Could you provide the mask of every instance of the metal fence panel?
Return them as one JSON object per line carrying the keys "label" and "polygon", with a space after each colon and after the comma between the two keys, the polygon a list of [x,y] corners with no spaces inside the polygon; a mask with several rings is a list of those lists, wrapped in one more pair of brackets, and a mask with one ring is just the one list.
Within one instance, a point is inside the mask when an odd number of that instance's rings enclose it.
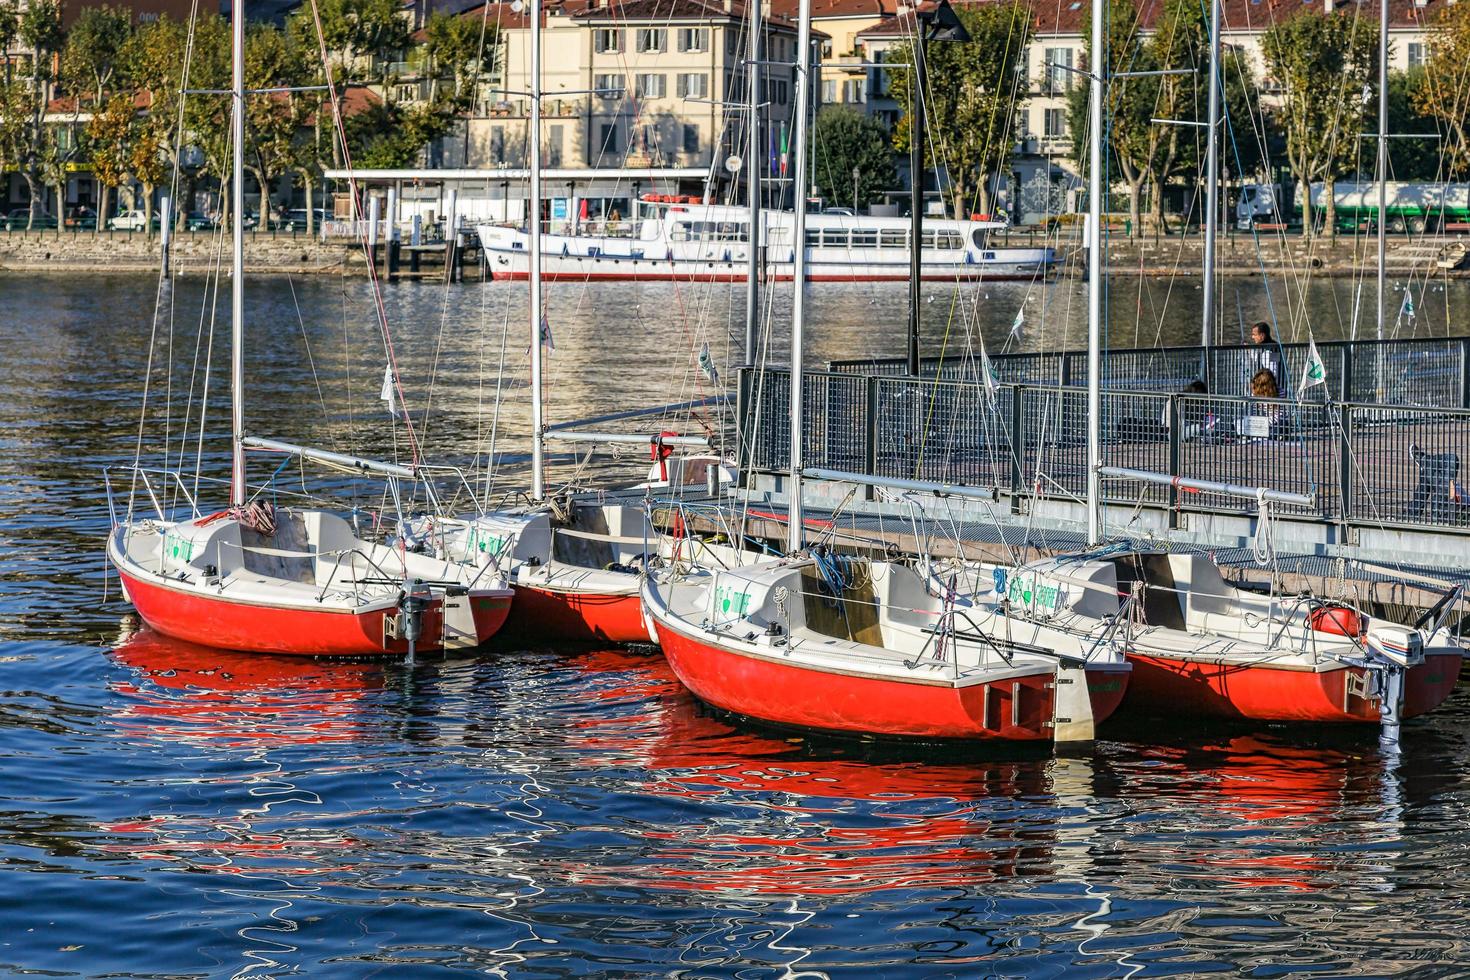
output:
{"label": "metal fence panel", "polygon": [[1012,401],[1005,390],[993,399],[983,384],[914,379],[880,379],[878,383],[876,439],[876,470],[879,475],[995,488],[1009,485],[1011,461],[1010,435]]}
{"label": "metal fence panel", "polygon": [[1353,345],[1351,357],[1351,368],[1348,380],[1348,400],[1370,403],[1440,407],[1460,406],[1464,396],[1465,344],[1458,340],[1427,340],[1423,341],[1398,341]]}
{"label": "metal fence panel", "polygon": [[1353,453],[1350,470],[1352,515],[1357,524],[1403,524],[1437,527],[1470,527],[1470,502],[1463,489],[1467,478],[1463,462],[1470,457],[1470,413],[1449,413],[1408,408],[1353,407],[1348,415]]}

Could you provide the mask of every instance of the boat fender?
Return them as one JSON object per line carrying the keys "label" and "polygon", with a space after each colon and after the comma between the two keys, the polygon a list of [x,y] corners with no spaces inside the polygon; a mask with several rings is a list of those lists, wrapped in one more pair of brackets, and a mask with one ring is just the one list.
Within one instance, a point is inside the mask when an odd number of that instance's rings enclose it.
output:
{"label": "boat fender", "polygon": [[1365,617],[1361,616],[1358,611],[1349,607],[1333,603],[1316,606],[1308,615],[1308,624],[1314,631],[1350,637],[1361,637],[1366,631]]}

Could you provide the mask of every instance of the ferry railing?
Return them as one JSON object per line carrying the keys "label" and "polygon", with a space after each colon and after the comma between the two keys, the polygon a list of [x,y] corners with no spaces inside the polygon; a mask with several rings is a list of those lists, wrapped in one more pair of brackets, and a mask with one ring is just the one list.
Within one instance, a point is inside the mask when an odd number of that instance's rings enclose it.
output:
{"label": "ferry railing", "polygon": [[[1470,472],[1470,410],[1252,398],[1241,396],[1108,390],[1102,400],[1103,465],[1201,480],[1263,487],[1314,498],[1313,505],[1280,504],[1274,512],[1293,519],[1341,525],[1470,530]],[[1010,493],[1012,509],[1019,512],[1028,496],[1081,501],[1087,488],[1085,391],[1072,387],[1000,384],[991,390],[981,382],[810,371],[805,378],[805,466],[889,478],[956,484]],[[743,430],[756,432],[750,469],[780,472],[787,467],[788,373],[745,368],[741,377]],[[1109,504],[1167,509],[1174,527],[1189,513],[1252,514],[1254,501],[1180,487],[1109,478],[1102,485]]]}
{"label": "ferry railing", "polygon": [[[1470,337],[1423,340],[1325,341],[1317,344],[1330,384],[1311,389],[1307,400],[1369,403],[1458,408],[1470,407]],[[1266,348],[1255,345],[1196,346],[1108,350],[1103,355],[1103,386],[1111,390],[1179,392],[1197,380],[1205,383],[1208,393],[1231,396],[1250,395],[1252,378],[1262,366],[1279,362],[1278,390],[1287,395],[1297,388],[1310,351],[1307,344],[1287,344]],[[991,354],[992,365],[1000,381],[1017,384],[1082,386],[1086,380],[1084,351]],[[921,359],[921,376],[955,380],[978,380],[979,367],[975,356]],[[837,373],[906,376],[906,362],[902,357],[832,360],[830,369]]]}

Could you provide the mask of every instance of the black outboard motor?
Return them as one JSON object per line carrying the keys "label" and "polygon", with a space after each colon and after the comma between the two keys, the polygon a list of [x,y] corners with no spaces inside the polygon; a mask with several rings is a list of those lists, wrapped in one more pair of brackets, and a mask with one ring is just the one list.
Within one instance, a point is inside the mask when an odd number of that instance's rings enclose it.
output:
{"label": "black outboard motor", "polygon": [[402,625],[402,635],[407,641],[408,647],[407,656],[410,663],[414,661],[417,642],[422,633],[422,615],[430,600],[420,591],[420,583],[416,580],[411,580],[399,602]]}

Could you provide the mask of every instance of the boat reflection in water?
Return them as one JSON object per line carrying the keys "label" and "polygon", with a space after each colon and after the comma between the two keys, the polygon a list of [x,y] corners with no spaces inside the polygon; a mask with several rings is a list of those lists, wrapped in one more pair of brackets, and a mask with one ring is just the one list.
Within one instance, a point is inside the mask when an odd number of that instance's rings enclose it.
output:
{"label": "boat reflection in water", "polygon": [[134,675],[111,686],[124,703],[116,722],[125,731],[161,738],[216,741],[237,746],[347,741],[361,734],[359,703],[366,694],[382,688],[383,668],[371,663],[337,662],[234,652],[196,645],[168,637],[130,619],[124,623],[111,657],[134,670]]}

